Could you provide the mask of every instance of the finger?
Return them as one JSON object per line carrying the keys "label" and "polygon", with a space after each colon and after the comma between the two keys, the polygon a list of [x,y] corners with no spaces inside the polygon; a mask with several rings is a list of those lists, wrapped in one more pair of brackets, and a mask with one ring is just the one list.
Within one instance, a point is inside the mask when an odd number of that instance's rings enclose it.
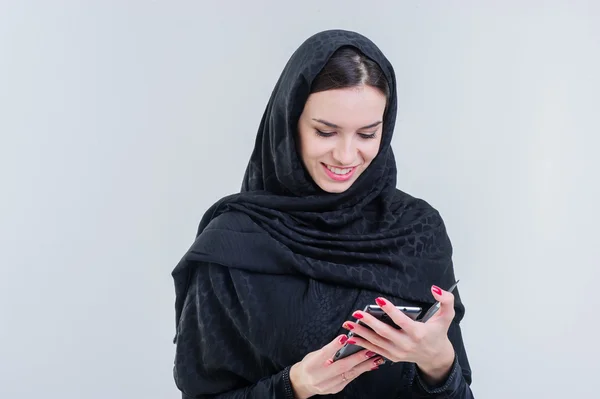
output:
{"label": "finger", "polygon": [[319,355],[321,361],[327,364],[333,363],[333,357],[338,350],[342,348],[349,338],[345,335],[339,335],[329,343],[323,347],[322,346],[320,357]]}
{"label": "finger", "polygon": [[376,299],[376,302],[380,307],[390,318],[395,324],[410,334],[413,333],[416,327],[416,322],[397,308],[389,301],[380,297]]}
{"label": "finger", "polygon": [[376,345],[369,341],[360,337],[354,336],[352,339],[356,345],[360,346],[367,350],[376,354],[390,359],[398,357],[398,355],[392,355],[392,352],[397,354],[399,351],[399,346],[392,343],[384,346],[380,346]]}
{"label": "finger", "polygon": [[352,327],[353,335],[347,342],[351,343],[378,354],[390,358],[391,354],[395,354],[394,358],[398,357],[399,350],[410,347],[410,342],[413,338],[405,332],[390,327],[393,331],[389,339],[382,337],[375,332],[358,324],[354,324],[350,322],[345,322],[344,326]]}
{"label": "finger", "polygon": [[437,313],[438,318],[443,318],[450,321],[454,318],[455,314],[454,305],[454,296],[451,292],[445,291],[438,287],[434,285],[431,289],[433,295],[436,300],[440,302],[440,309]]}
{"label": "finger", "polygon": [[[391,339],[396,336],[399,330],[386,323],[383,322],[372,315],[366,312],[360,311],[355,311],[352,316],[359,320],[359,325],[362,324],[367,326],[373,330],[376,334],[387,339]],[[345,324],[343,328],[346,328]],[[350,323],[351,327],[353,325]],[[349,322],[344,323],[348,324]]]}
{"label": "finger", "polygon": [[379,356],[362,362],[350,370],[341,375],[336,376],[331,379],[332,385],[330,390],[333,392],[337,392],[341,391],[344,387],[364,373],[375,370],[386,360]]}
{"label": "finger", "polygon": [[[344,322],[342,327],[353,332],[353,336],[347,341],[351,344],[355,337],[359,336],[378,346],[383,346],[388,345],[390,341],[398,331],[368,314],[364,316],[360,314],[355,313],[355,316],[360,316],[361,323],[356,323],[348,321]],[[373,329],[368,329],[367,325],[372,328]],[[380,323],[384,326],[379,326]],[[370,323],[373,323],[373,327]]]}
{"label": "finger", "polygon": [[361,349],[360,351],[337,361],[327,367],[326,372],[328,376],[333,376],[338,375],[351,369],[373,356],[371,353],[367,355],[368,351],[365,349]]}

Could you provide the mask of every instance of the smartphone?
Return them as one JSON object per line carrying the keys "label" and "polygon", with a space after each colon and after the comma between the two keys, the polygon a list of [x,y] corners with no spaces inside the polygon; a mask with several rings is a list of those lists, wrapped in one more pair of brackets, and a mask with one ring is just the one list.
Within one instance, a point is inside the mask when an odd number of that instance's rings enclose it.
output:
{"label": "smartphone", "polygon": [[[370,314],[379,320],[395,328],[400,329],[382,309],[377,305],[368,305],[364,308],[363,312]],[[346,344],[338,350],[333,359],[334,362],[358,352],[364,348],[354,344]],[[401,311],[413,320],[416,320],[422,311],[422,307],[395,306]],[[362,325],[367,328],[372,329],[358,319],[357,323]],[[347,335],[348,339],[354,336],[354,332],[350,331]]]}

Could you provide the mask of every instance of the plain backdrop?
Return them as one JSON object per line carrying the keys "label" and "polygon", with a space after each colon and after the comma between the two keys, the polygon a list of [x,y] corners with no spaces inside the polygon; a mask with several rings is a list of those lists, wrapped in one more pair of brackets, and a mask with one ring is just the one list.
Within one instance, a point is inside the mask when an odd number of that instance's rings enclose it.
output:
{"label": "plain backdrop", "polygon": [[374,40],[394,64],[398,78],[399,108],[394,144],[398,165],[398,187],[433,204],[443,215],[455,248],[455,265],[467,311],[462,328],[473,371],[473,388],[477,399],[588,398],[597,395],[595,381],[600,353],[598,268],[600,180],[600,3],[593,1],[226,1],[0,1],[0,398],[180,398],[173,382],[174,291],[170,272],[192,242],[199,221],[206,208],[221,196],[238,191],[264,108],[276,80],[292,52],[311,34],[329,28],[355,29]]}

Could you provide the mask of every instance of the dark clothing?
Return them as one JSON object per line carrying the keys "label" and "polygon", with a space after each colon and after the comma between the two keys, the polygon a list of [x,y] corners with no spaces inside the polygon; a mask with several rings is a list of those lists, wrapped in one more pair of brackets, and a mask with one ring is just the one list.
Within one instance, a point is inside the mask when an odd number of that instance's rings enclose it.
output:
{"label": "dark clothing", "polygon": [[[292,398],[288,367],[345,332],[340,325],[356,311],[382,295],[397,305],[421,306],[425,311],[434,301],[429,288],[434,284],[446,289],[455,282],[451,244],[441,217],[430,205],[396,189],[396,165],[390,144],[396,112],[396,89],[393,69],[378,48],[363,36],[348,31],[326,31],[309,38],[292,56],[273,91],[259,129],[256,145],[245,175],[241,193],[224,198],[207,211],[200,224],[196,240],[173,272],[176,292],[176,351],[174,378],[185,398]],[[345,193],[331,194],[320,191],[302,166],[296,148],[296,123],[309,92],[311,83],[333,52],[345,44],[356,47],[381,66],[389,83],[390,93],[378,156]],[[473,398],[470,390],[471,374],[459,327],[465,311],[459,293],[455,291],[455,318],[448,333],[457,355],[453,369],[444,387],[424,387],[414,365],[406,363],[386,364],[379,369],[362,375],[333,398]]]}

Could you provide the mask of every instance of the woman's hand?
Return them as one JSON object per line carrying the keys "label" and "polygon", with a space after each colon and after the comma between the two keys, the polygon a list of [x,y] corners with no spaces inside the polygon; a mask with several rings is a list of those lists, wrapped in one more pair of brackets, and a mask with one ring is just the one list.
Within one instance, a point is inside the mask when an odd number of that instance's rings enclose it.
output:
{"label": "woman's hand", "polygon": [[306,355],[304,359],[290,368],[290,380],[296,399],[304,399],[312,396],[337,393],[344,389],[346,385],[365,372],[375,369],[384,362],[382,358],[371,352],[363,350],[343,359],[333,362],[332,358],[339,349],[348,341],[346,335],[341,335],[322,348]]}
{"label": "woman's hand", "polygon": [[455,315],[454,306],[454,295],[433,285],[432,290],[434,298],[440,302],[440,310],[430,319],[424,323],[414,321],[398,309],[390,302],[382,298],[377,298],[376,302],[382,309],[400,329],[392,327],[370,315],[361,311],[354,312],[353,316],[374,330],[371,330],[359,324],[348,321],[344,323],[343,327],[354,332],[353,340],[360,346],[386,358],[394,362],[409,362],[416,363],[426,381],[431,384],[436,384],[445,380],[453,364],[455,355],[453,346],[448,338],[448,329]]}

